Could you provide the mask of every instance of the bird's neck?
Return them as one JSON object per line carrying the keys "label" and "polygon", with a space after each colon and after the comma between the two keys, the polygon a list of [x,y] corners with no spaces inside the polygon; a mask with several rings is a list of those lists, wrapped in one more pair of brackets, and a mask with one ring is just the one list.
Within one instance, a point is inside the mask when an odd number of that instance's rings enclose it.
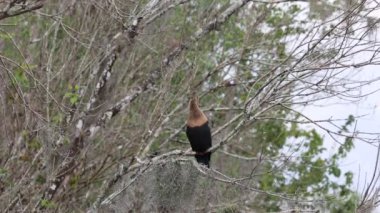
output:
{"label": "bird's neck", "polygon": [[190,102],[189,109],[190,113],[189,111],[188,123],[187,121],[188,126],[200,126],[207,122],[208,121],[206,116],[205,115],[201,110],[198,105],[197,101],[194,99],[193,98]]}

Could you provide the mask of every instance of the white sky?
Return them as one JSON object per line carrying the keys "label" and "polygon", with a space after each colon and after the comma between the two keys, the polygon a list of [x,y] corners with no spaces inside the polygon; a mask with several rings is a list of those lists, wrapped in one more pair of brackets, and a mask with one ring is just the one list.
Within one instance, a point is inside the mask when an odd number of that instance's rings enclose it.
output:
{"label": "white sky", "polygon": [[[377,141],[380,145],[380,92],[376,92],[364,98],[359,102],[355,103],[335,104],[330,103],[342,103],[342,101],[337,98],[333,98],[326,101],[318,102],[318,106],[314,105],[308,105],[299,111],[314,120],[321,120],[330,118],[335,119],[345,119],[351,114],[355,116],[363,116],[357,119],[356,131],[376,133],[378,134],[369,136]],[[345,159],[340,162],[341,169],[343,174],[348,171],[352,171],[354,174],[354,183],[353,190],[355,190],[362,194],[364,188],[371,180],[375,166],[377,150],[377,147],[364,142],[355,140],[354,143],[354,148]],[[353,75],[355,79],[352,80],[368,80],[377,78],[380,79],[380,66],[367,66],[362,68],[358,75]],[[339,146],[326,132],[313,126],[320,134],[324,136],[325,146],[327,149],[327,155],[333,154]],[[380,81],[376,82],[362,88],[363,94],[373,91],[380,90]],[[370,56],[362,54],[353,58],[353,61],[362,61]],[[380,30],[378,29],[374,36],[373,40],[380,41]],[[380,18],[380,9],[371,13],[372,17]],[[380,208],[378,208],[373,212],[380,213]],[[344,176],[340,179],[344,181]],[[378,171],[376,175],[380,175]],[[357,70],[352,71],[357,73]],[[339,124],[344,124],[344,121]]]}
{"label": "white sky", "polygon": [[[302,109],[301,112],[312,119],[317,120],[321,120],[330,118],[335,119],[346,119],[351,114],[355,116],[355,117],[361,115],[362,117],[357,118],[357,131],[376,133],[380,133],[380,92],[377,92],[362,99],[362,101],[358,103],[353,103],[337,104],[319,103],[318,106],[314,105],[309,105]],[[347,171],[351,170],[355,175],[354,179],[355,187],[354,189],[360,192],[372,174],[376,158],[377,148],[362,141],[354,141],[355,147],[341,164],[343,170]],[[368,66],[370,67],[365,67],[357,77],[363,79],[372,79],[376,77],[380,78],[380,66]],[[340,146],[330,138],[327,133],[320,129],[316,129],[324,136],[326,143],[325,147],[329,149],[328,154],[331,154]],[[380,89],[380,82],[377,84],[373,84],[363,87],[363,93]],[[329,103],[342,101],[338,99],[329,99]],[[359,189],[355,189],[357,185],[359,185]],[[376,138],[376,135],[371,137]],[[360,172],[360,180],[359,177],[359,170]],[[345,122],[341,122],[342,125]]]}

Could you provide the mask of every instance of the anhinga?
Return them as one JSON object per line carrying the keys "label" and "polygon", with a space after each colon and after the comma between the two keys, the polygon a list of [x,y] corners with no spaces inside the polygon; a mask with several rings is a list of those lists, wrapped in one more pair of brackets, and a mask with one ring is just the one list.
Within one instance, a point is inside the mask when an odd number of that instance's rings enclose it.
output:
{"label": "anhinga", "polygon": [[208,119],[199,107],[199,100],[197,96],[193,95],[190,101],[189,106],[189,114],[187,122],[186,134],[187,136],[193,151],[196,152],[195,157],[198,163],[205,165],[209,168],[209,164],[211,156],[211,152],[206,151],[212,146],[212,142],[211,133],[208,123]]}

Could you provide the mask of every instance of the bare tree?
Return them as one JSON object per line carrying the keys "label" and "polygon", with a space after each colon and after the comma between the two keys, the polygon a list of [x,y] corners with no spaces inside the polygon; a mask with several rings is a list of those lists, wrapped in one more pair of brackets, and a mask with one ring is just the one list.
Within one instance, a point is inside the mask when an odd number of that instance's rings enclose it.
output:
{"label": "bare tree", "polygon": [[[379,44],[374,35],[379,20],[373,14],[380,9],[376,1],[354,1],[331,4],[327,1],[319,3],[292,0],[270,1],[208,1],[202,2],[186,0],[114,1],[11,1],[0,4],[0,38],[0,47],[1,147],[4,151],[0,156],[0,207],[6,211],[100,211],[114,210],[122,212],[132,209],[143,212],[203,212],[220,210],[265,211],[263,203],[280,202],[282,209],[293,211],[328,209],[328,201],[320,195],[311,196],[306,192],[295,193],[276,189],[275,182],[271,189],[263,187],[262,178],[294,172],[293,168],[309,156],[316,157],[321,151],[309,152],[302,149],[305,140],[288,145],[291,136],[297,138],[291,126],[299,124],[310,124],[325,131],[345,151],[352,141],[368,143],[377,148],[379,134],[350,130],[337,119],[313,120],[299,111],[300,107],[339,97],[342,103],[352,103],[374,93],[362,94],[362,87],[379,82],[378,78],[364,81],[356,80],[363,67],[379,65]],[[198,93],[203,108],[213,123],[213,157],[211,169],[204,168],[196,163],[183,131],[187,114],[189,95],[194,91]],[[371,181],[356,203],[358,212],[378,206],[377,166]],[[298,130],[298,134],[312,140],[308,133]],[[335,163],[323,162],[323,167],[332,168]],[[316,163],[310,169],[319,169]],[[36,12],[26,13],[42,8]]]}
{"label": "bare tree", "polygon": [[29,12],[42,8],[43,4],[42,0],[29,1],[17,0],[7,0],[0,3],[0,7],[1,11],[0,12],[0,20],[3,19],[10,17],[17,16],[21,14]]}

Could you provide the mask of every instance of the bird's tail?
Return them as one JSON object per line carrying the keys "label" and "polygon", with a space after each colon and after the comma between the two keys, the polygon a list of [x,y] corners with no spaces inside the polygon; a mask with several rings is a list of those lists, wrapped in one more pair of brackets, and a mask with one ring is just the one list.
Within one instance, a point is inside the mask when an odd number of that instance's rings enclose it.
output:
{"label": "bird's tail", "polygon": [[199,164],[202,164],[208,167],[209,169],[210,167],[210,162],[211,156],[211,152],[206,152],[208,153],[196,154],[195,157],[196,159]]}

